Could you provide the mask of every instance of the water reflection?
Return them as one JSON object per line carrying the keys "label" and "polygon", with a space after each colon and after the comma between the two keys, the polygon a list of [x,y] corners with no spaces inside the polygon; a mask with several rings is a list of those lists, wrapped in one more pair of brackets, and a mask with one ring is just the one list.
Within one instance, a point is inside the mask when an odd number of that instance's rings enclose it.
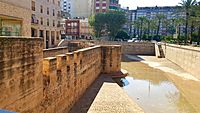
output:
{"label": "water reflection", "polygon": [[183,79],[174,75],[171,75],[167,73],[161,71],[157,69],[152,68],[147,65],[140,62],[122,62],[122,67],[128,71],[130,75],[130,76],[126,77],[121,80],[116,80],[123,88],[133,100],[139,104],[147,113],[196,113],[200,112],[200,83],[198,82],[186,80]]}

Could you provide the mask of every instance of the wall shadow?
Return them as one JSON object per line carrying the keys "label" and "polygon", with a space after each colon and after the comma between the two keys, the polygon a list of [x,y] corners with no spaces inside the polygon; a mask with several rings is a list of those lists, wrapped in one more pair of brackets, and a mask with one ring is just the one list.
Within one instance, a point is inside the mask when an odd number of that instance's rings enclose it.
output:
{"label": "wall shadow", "polygon": [[87,113],[94,100],[102,86],[104,82],[113,83],[115,83],[110,76],[102,75],[100,75],[92,84],[86,91],[83,95],[74,105],[69,112],[70,113]]}
{"label": "wall shadow", "polygon": [[132,58],[127,57],[127,54],[122,54],[122,57],[121,62],[139,62],[145,60],[143,59],[137,55],[131,55]]}

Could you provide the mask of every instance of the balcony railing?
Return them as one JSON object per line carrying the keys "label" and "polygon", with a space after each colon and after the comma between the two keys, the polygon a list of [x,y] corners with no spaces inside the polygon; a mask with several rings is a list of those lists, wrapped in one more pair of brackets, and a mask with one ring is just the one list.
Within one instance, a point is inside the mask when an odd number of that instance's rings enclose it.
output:
{"label": "balcony railing", "polygon": [[37,19],[35,15],[32,15],[32,18],[31,23],[34,24],[39,24],[39,20]]}

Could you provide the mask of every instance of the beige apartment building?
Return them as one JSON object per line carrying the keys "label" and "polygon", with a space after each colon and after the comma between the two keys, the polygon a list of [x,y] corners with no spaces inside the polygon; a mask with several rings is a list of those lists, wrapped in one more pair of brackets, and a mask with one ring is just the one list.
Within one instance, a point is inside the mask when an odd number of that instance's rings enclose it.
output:
{"label": "beige apartment building", "polygon": [[94,0],[72,0],[71,3],[71,11],[70,13],[72,18],[78,17],[83,18],[87,18],[93,14],[94,14]]}
{"label": "beige apartment building", "polygon": [[31,35],[31,0],[0,0],[0,36],[23,36],[30,37]]}
{"label": "beige apartment building", "polygon": [[92,28],[89,24],[89,20],[86,18],[84,19],[80,19],[80,37],[83,39],[90,39],[93,37],[91,36],[92,34],[93,29]]}
{"label": "beige apartment building", "polygon": [[61,19],[61,15],[60,0],[32,0],[31,3],[32,14],[31,21],[31,36],[34,37],[40,37],[44,38],[44,48],[47,48],[54,47],[60,42],[61,38],[61,31],[62,27],[60,23],[62,18]]}

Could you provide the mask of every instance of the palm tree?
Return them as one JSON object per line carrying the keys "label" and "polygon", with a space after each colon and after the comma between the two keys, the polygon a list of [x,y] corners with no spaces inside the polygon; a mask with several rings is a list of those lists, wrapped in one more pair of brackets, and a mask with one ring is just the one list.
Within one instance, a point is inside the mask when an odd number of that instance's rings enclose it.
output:
{"label": "palm tree", "polygon": [[158,20],[157,29],[156,36],[158,37],[160,30],[161,23],[164,18],[165,18],[164,14],[156,14],[156,19]]}
{"label": "palm tree", "polygon": [[144,23],[145,21],[146,23],[147,18],[143,16],[142,17],[138,17],[138,20],[140,24],[140,36],[139,36],[141,40],[143,33],[143,32],[144,28],[143,30],[144,26],[143,27]]}
{"label": "palm tree", "polygon": [[181,3],[179,3],[183,8],[184,11],[186,16],[185,19],[185,41],[184,41],[186,45],[188,38],[188,24],[189,20],[192,7],[193,6],[197,3],[196,0],[181,0]]}
{"label": "palm tree", "polygon": [[183,23],[184,19],[178,18],[177,17],[174,21],[177,33],[178,34],[177,37],[178,44],[180,44],[180,40],[181,32],[181,26]]}

